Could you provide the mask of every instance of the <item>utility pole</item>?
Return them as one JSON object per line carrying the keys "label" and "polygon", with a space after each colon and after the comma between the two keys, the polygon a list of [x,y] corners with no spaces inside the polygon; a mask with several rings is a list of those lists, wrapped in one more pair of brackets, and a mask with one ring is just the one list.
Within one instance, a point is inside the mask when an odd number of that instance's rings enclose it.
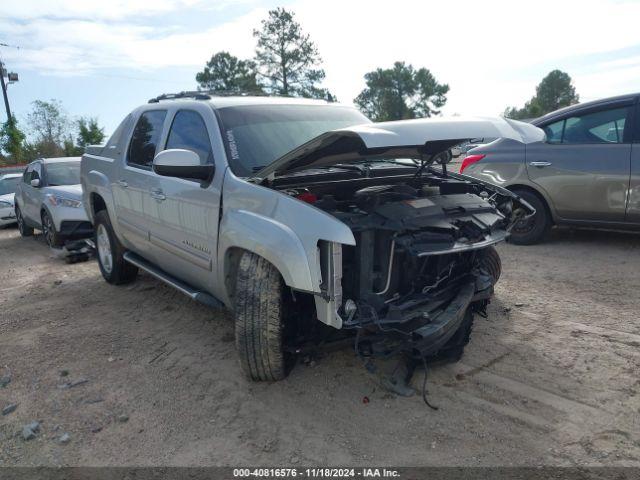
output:
{"label": "utility pole", "polygon": [[[5,83],[4,74],[5,70],[4,65],[0,57],[0,81],[4,100],[7,117],[7,120],[10,124],[12,121],[12,117],[10,109],[8,97],[7,92],[7,84]],[[15,48],[19,48],[19,47],[0,42],[0,46],[4,47]],[[13,79],[9,78],[10,82]]]}
{"label": "utility pole", "polygon": [[0,79],[5,106],[7,117],[7,121],[11,123],[12,119],[8,98],[7,91],[7,87],[5,83],[4,76],[4,64],[0,59]]}

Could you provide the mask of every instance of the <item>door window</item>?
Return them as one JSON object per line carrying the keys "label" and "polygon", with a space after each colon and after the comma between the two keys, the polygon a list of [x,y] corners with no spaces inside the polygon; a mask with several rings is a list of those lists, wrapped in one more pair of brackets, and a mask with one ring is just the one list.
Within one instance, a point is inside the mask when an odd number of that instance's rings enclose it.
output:
{"label": "door window", "polygon": [[42,166],[40,163],[36,163],[33,167],[30,180],[34,180],[36,179],[41,180],[42,178]]}
{"label": "door window", "polygon": [[27,184],[29,184],[30,180],[31,180],[31,176],[33,169],[33,165],[28,165],[23,174],[23,182]]}
{"label": "door window", "polygon": [[143,168],[151,168],[158,144],[166,115],[166,111],[162,110],[155,110],[144,112],[140,117],[134,129],[131,141],[129,147],[127,163],[132,166]]}
{"label": "door window", "polygon": [[550,124],[544,127],[547,139],[551,143],[576,144],[612,144],[624,142],[624,133],[626,122],[630,110],[629,106],[589,113],[578,116],[573,116],[561,121]]}
{"label": "door window", "polygon": [[213,156],[210,139],[202,117],[196,111],[182,110],[176,113],[169,134],[166,145],[166,149],[184,149],[192,151],[199,155],[201,165],[213,163]]}
{"label": "door window", "polygon": [[561,121],[550,124],[544,127],[545,134],[549,143],[561,143],[562,139],[562,135],[565,121],[561,119]]}

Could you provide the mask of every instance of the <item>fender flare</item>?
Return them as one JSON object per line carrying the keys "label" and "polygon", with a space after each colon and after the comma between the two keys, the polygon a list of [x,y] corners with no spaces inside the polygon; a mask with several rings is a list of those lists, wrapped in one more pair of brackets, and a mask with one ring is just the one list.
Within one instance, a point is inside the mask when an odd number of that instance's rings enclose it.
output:
{"label": "fender flare", "polygon": [[301,241],[291,228],[271,218],[245,210],[226,211],[220,223],[219,250],[218,266],[219,272],[219,278],[224,278],[224,266],[230,249],[237,248],[252,252],[266,259],[280,272],[286,285],[295,289],[310,292],[319,292],[319,279],[314,279],[309,264],[309,260]]}

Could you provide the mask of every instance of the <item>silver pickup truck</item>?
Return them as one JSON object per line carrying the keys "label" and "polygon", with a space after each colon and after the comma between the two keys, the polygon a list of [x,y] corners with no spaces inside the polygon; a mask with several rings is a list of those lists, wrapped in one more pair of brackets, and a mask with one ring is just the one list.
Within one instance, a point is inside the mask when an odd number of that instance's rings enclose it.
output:
{"label": "silver pickup truck", "polygon": [[534,126],[501,119],[413,120],[374,124],[350,106],[301,99],[252,97],[216,97],[201,92],[159,96],[129,114],[104,146],[90,147],[82,159],[81,172],[85,209],[95,227],[99,267],[106,281],[115,284],[131,282],[140,268],[200,302],[233,309],[237,349],[245,372],[254,380],[278,380],[284,378],[296,354],[315,344],[337,341],[351,343],[360,355],[402,353],[420,359],[441,355],[458,358],[469,338],[474,313],[483,314],[500,273],[500,259],[492,246],[506,238],[513,223],[534,212],[529,205],[505,189],[449,172],[433,159],[465,139],[480,137],[505,137],[524,143],[539,141],[544,134]]}

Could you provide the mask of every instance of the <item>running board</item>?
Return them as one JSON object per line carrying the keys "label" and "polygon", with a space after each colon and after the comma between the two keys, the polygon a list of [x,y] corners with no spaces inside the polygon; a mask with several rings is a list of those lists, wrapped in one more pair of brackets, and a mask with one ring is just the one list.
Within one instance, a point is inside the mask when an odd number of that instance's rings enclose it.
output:
{"label": "running board", "polygon": [[129,251],[124,253],[123,258],[128,262],[143,270],[181,292],[194,300],[213,308],[224,308],[224,304],[216,298],[209,294],[195,289],[188,285],[176,279],[167,273],[151,264],[135,253]]}

